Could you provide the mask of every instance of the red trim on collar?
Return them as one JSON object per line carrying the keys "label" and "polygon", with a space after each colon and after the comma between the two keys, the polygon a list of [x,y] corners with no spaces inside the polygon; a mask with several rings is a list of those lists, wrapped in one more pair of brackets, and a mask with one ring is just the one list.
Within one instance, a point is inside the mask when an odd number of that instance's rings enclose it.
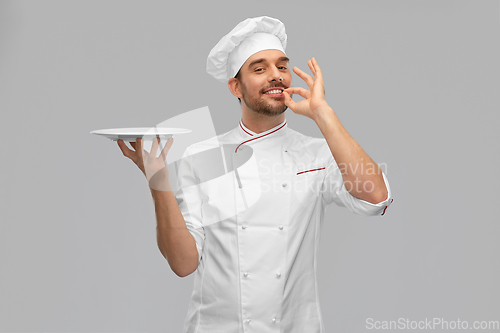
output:
{"label": "red trim on collar", "polygon": [[258,136],[245,141],[239,144],[235,150],[235,154],[236,153],[239,147],[243,144],[266,136],[277,131],[282,128],[286,125],[286,120],[285,123],[283,125],[276,129],[272,131],[261,136]]}
{"label": "red trim on collar", "polygon": [[250,133],[243,128],[241,121],[240,120],[240,124],[239,122],[241,128],[243,131],[251,136],[252,136],[254,135]]}

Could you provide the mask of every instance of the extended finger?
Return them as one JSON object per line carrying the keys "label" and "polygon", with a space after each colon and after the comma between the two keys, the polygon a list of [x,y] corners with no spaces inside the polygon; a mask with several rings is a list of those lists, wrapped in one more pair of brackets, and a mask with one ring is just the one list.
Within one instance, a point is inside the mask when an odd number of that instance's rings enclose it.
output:
{"label": "extended finger", "polygon": [[303,71],[296,67],[294,67],[293,70],[297,75],[305,81],[309,88],[312,88],[314,82],[313,78]]}
{"label": "extended finger", "polygon": [[310,91],[300,87],[291,87],[284,90],[286,92],[289,94],[298,94],[302,97],[306,99],[310,97]]}
{"label": "extended finger", "polygon": [[311,60],[307,60],[309,61],[307,62],[310,69],[314,76],[316,77],[316,71],[312,62],[312,59],[309,59]]}
{"label": "extended finger", "polygon": [[160,154],[162,158],[162,159],[166,159],[167,154],[171,147],[173,143],[173,137],[172,137],[167,140],[167,141],[164,148],[162,150]]}
{"label": "extended finger", "polygon": [[152,139],[152,144],[150,154],[154,157],[156,157],[157,149],[158,149],[158,145],[160,141],[160,139],[159,137]]}
{"label": "extended finger", "polygon": [[136,150],[137,155],[141,161],[143,158],[143,142],[142,138],[137,138],[136,143],[136,147],[134,147]]}
{"label": "extended finger", "polygon": [[123,141],[124,140],[117,140],[117,143],[124,156],[129,157],[127,158],[132,158],[133,151],[129,149]]}
{"label": "extended finger", "polygon": [[313,65],[314,71],[315,72],[313,72],[316,78],[318,78],[322,79],[322,72],[319,66],[319,65],[314,57],[311,60],[311,64]]}
{"label": "extended finger", "polygon": [[324,95],[325,93],[324,83],[322,75],[322,72],[317,62],[314,57],[308,62],[308,63],[312,72],[314,73],[315,79],[315,85],[314,89],[311,89],[312,93],[315,94],[319,94],[317,93]]}

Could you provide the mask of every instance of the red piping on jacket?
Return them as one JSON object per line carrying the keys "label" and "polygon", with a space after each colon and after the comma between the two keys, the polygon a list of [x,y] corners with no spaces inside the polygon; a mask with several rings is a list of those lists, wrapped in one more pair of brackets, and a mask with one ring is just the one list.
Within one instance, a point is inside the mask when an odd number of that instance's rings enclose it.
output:
{"label": "red piping on jacket", "polygon": [[[381,213],[382,217],[385,213],[385,212],[388,207],[389,206],[385,206],[385,207],[382,214]],[[391,204],[393,201],[393,199],[391,199]]]}
{"label": "red piping on jacket", "polygon": [[241,128],[242,128],[243,131],[251,136],[252,136],[254,135],[246,131],[243,127],[240,120],[240,123],[239,123]]}
{"label": "red piping on jacket", "polygon": [[251,141],[257,139],[261,138],[277,131],[282,128],[286,125],[286,120],[285,123],[283,125],[276,129],[272,131],[261,136],[255,137],[245,141],[239,144],[235,150],[235,154],[236,153],[239,147],[243,144]]}
{"label": "red piping on jacket", "polygon": [[325,167],[321,167],[323,168],[312,169],[304,171],[298,172],[297,175],[308,172],[314,171],[321,170],[325,169]]}

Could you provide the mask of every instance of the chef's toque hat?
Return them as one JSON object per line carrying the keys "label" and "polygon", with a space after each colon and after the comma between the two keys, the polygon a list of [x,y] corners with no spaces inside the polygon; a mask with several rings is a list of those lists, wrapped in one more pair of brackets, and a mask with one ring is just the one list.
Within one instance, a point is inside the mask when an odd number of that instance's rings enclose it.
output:
{"label": "chef's toque hat", "polygon": [[226,82],[237,74],[241,67],[249,57],[258,52],[263,50],[274,49],[279,50],[285,53],[287,38],[284,25],[280,20],[265,16],[249,18],[239,23],[234,29],[221,39],[211,51],[207,60],[207,72],[221,82]]}

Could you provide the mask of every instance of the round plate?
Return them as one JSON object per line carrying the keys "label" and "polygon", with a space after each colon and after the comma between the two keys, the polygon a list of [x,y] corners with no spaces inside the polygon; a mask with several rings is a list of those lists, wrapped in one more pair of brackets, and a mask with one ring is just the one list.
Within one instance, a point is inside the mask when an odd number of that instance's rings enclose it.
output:
{"label": "round plate", "polygon": [[152,137],[169,138],[176,134],[182,134],[191,132],[191,129],[175,128],[149,127],[142,127],[138,128],[122,128],[110,129],[94,130],[89,133],[104,136],[114,141],[120,140],[132,142],[136,141],[137,138],[148,137]]}

